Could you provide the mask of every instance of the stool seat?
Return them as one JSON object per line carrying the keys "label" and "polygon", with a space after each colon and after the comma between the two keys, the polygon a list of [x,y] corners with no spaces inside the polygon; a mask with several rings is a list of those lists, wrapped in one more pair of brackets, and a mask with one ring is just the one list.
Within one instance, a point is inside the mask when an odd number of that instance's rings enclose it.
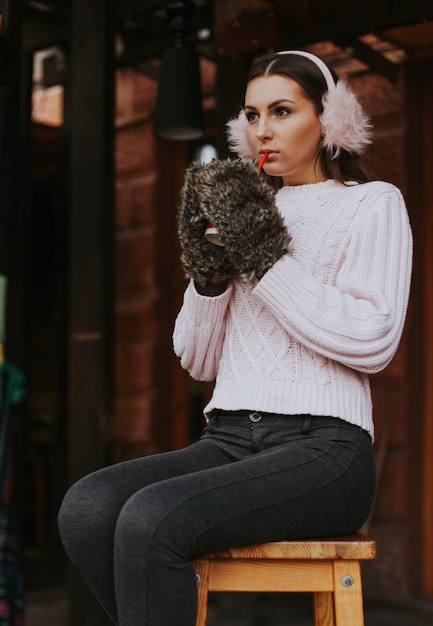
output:
{"label": "stool seat", "polygon": [[198,581],[198,613],[196,626],[206,626],[208,596],[208,592],[313,592],[314,626],[364,626],[363,605],[360,560],[373,560],[376,556],[376,542],[359,532],[348,536],[319,539],[274,542],[224,550],[202,556],[194,562]]}

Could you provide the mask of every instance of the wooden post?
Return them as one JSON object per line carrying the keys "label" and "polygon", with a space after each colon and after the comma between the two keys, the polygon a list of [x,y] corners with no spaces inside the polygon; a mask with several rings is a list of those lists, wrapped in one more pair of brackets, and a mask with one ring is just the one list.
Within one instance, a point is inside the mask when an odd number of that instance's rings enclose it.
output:
{"label": "wooden post", "polygon": [[[73,483],[82,476],[112,461],[113,327],[113,156],[114,48],[113,0],[73,0],[71,68],[69,134],[70,140],[70,224],[69,339],[68,431],[69,445],[69,481]],[[74,626],[94,626],[110,622],[74,570],[70,587],[70,624]]]}
{"label": "wooden post", "polygon": [[227,145],[226,130],[226,124],[229,118],[233,117],[239,113],[241,107],[244,103],[246,83],[247,76],[252,58],[251,53],[244,53],[236,55],[218,55],[217,60],[217,83],[218,105],[216,115],[217,137],[217,144],[218,154],[220,158],[226,158],[229,153]]}
{"label": "wooden post", "polygon": [[408,187],[407,202],[414,238],[414,264],[408,316],[408,361],[409,409],[411,418],[408,433],[409,493],[408,546],[408,563],[407,568],[410,591],[413,595],[431,595],[433,591],[433,543],[431,535],[431,526],[433,518],[433,484],[432,477],[433,427],[431,375],[432,339],[431,326],[432,278],[430,245],[432,241],[432,200],[433,196],[430,173],[432,162],[432,147],[433,143],[431,122],[432,86],[432,59],[410,61],[407,65],[405,80],[407,122],[406,143]]}
{"label": "wooden post", "polygon": [[[4,37],[9,68],[9,79],[17,106],[16,153],[13,157],[16,162],[16,181],[13,193],[13,205],[5,237],[9,242],[7,254],[8,275],[6,315],[6,358],[26,372],[27,344],[27,318],[28,300],[30,236],[29,175],[29,155],[31,139],[31,100],[33,55],[23,51],[23,0],[8,0],[3,4],[2,27],[1,37]],[[25,425],[26,415],[24,402],[10,408],[12,416],[13,481],[12,506],[15,516],[20,546],[25,536],[24,514],[25,506],[25,477],[23,471],[25,464]]]}
{"label": "wooden post", "polygon": [[[216,90],[217,94],[216,127],[216,139],[218,155],[222,159],[229,155],[226,137],[226,124],[229,118],[233,117],[239,112],[239,108],[244,102],[247,75],[254,53],[253,51],[245,51],[245,47],[240,47],[238,52],[230,53],[223,49],[217,49],[217,83]],[[214,4],[214,15],[215,29],[217,33],[219,23],[231,19],[235,20],[239,13],[239,4],[231,0],[223,0]]]}
{"label": "wooden post", "polygon": [[156,291],[154,303],[154,313],[158,323],[158,332],[155,338],[153,365],[154,384],[150,418],[153,437],[159,452],[182,447],[190,443],[188,438],[187,373],[180,368],[179,362],[173,351],[172,337],[174,322],[179,309],[184,288],[183,273],[180,269],[176,222],[176,209],[177,199],[187,161],[188,144],[184,142],[172,142],[161,140],[155,140],[156,170],[159,174],[155,194],[155,279]]}

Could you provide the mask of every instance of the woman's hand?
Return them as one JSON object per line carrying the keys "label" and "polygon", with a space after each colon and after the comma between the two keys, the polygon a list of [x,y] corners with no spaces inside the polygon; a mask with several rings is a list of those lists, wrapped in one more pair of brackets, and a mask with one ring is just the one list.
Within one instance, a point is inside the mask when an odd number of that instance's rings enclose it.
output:
{"label": "woman's hand", "polygon": [[194,201],[202,227],[211,222],[217,229],[225,248],[225,253],[236,272],[243,280],[250,281],[261,278],[278,259],[289,252],[291,238],[284,225],[283,220],[275,204],[275,192],[263,179],[254,161],[247,159],[214,160],[206,165],[196,167],[194,173]]}
{"label": "woman's hand", "polygon": [[178,226],[178,233],[181,250],[181,263],[188,277],[194,279],[198,291],[204,295],[216,295],[215,291],[222,293],[231,277],[236,274],[236,270],[230,260],[224,247],[218,246],[208,241],[204,235],[208,220],[203,212],[198,195],[198,188],[201,184],[197,179],[197,174],[204,168],[199,162],[192,164],[186,171],[183,185],[180,193],[177,216]]}

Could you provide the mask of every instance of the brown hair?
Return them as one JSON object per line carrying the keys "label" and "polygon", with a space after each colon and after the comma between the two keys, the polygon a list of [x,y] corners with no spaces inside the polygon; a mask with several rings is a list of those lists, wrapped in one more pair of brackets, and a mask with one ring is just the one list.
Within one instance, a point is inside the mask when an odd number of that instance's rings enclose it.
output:
{"label": "brown hair", "polygon": [[[248,77],[248,82],[258,77],[273,75],[277,74],[288,77],[297,82],[302,89],[306,97],[312,101],[319,116],[323,111],[322,99],[327,90],[326,80],[318,67],[309,59],[296,54],[287,55],[274,53],[257,58],[251,67]],[[354,181],[361,183],[372,181],[374,177],[365,164],[360,155],[340,148],[339,155],[331,155],[323,146],[319,150],[318,157],[323,173],[328,178],[332,178],[341,182]],[[336,83],[338,79],[334,71],[330,69]]]}

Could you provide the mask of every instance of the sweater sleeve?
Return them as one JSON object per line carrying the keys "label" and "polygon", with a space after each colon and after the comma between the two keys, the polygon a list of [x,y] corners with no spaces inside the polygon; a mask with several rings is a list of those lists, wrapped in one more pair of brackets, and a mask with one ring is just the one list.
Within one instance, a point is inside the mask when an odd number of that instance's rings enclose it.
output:
{"label": "sweater sleeve", "polygon": [[215,379],[218,369],[225,334],[226,312],[230,299],[232,288],[230,284],[225,292],[219,296],[211,297],[200,295],[196,290],[192,279],[185,292],[182,306],[175,323],[173,335],[173,344],[175,353],[180,359],[182,367],[187,370],[195,380],[210,381]]}
{"label": "sweater sleeve", "polygon": [[313,351],[362,372],[373,373],[380,371],[390,362],[396,351],[404,325],[409,294],[412,262],[412,237],[405,204],[401,194],[397,188],[393,187],[388,191],[381,193],[369,210],[355,220],[349,233],[346,247],[333,284],[324,284],[304,269],[294,258],[287,255],[271,268],[254,289],[254,293],[262,300],[290,335]]}

